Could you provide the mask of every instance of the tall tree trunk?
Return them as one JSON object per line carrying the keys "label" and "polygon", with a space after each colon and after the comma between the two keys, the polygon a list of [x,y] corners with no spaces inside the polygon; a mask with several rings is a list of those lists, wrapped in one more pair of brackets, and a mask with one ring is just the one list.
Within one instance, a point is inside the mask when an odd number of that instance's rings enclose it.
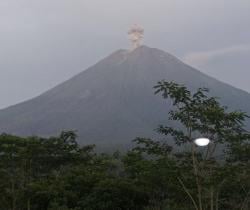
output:
{"label": "tall tree trunk", "polygon": [[29,198],[27,201],[27,210],[31,210],[31,203]]}
{"label": "tall tree trunk", "polygon": [[16,203],[15,188],[15,184],[13,180],[11,182],[11,187],[12,201],[12,210],[16,210]]}
{"label": "tall tree trunk", "polygon": [[210,189],[210,210],[214,210],[214,189],[212,186]]}
{"label": "tall tree trunk", "polygon": [[199,210],[203,210],[202,199],[202,189],[199,178],[198,173],[198,169],[196,160],[195,155],[195,146],[193,142],[192,149],[192,159],[193,163],[194,175],[196,180],[197,192],[198,190],[197,194],[199,207]]}

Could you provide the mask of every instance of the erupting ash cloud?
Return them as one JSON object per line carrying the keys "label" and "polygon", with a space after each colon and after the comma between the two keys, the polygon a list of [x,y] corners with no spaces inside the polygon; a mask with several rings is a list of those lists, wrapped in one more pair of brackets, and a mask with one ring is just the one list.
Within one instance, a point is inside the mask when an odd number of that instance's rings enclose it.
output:
{"label": "erupting ash cloud", "polygon": [[132,50],[136,49],[137,48],[141,45],[141,42],[143,38],[144,34],[144,29],[138,25],[136,24],[131,27],[131,28],[128,32],[129,38],[132,43]]}

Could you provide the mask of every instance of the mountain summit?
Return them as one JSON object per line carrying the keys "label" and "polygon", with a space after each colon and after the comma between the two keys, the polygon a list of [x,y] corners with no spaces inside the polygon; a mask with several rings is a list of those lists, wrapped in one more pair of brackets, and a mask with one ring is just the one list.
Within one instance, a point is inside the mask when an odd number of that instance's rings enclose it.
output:
{"label": "mountain summit", "polygon": [[175,57],[161,50],[150,48],[145,46],[141,46],[133,51],[120,50],[112,54],[98,63],[65,82],[35,98],[0,111],[0,132],[5,132],[20,135],[42,135],[46,136],[58,134],[61,130],[78,130],[79,141],[84,144],[96,144],[101,146],[122,145],[128,145],[136,136],[151,137],[155,134],[154,130],[159,124],[167,122],[167,115],[171,105],[159,96],[155,96],[153,87],[159,81],[163,79],[183,84],[193,90],[202,87],[206,87],[210,89],[213,96],[217,96],[221,98],[222,103],[238,110],[242,110],[250,113],[250,94],[226,84],[206,75],[182,62]]}

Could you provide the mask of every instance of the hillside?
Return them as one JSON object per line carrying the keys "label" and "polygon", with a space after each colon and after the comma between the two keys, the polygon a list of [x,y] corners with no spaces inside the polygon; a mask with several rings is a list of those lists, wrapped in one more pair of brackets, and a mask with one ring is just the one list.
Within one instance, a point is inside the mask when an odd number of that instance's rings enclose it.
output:
{"label": "hillside", "polygon": [[0,132],[5,132],[20,135],[41,135],[48,136],[57,134],[62,130],[77,130],[80,143],[87,144],[94,143],[106,147],[122,145],[127,145],[133,139],[138,136],[150,137],[155,134],[154,130],[159,124],[167,122],[167,114],[170,108],[170,104],[159,97],[154,95],[153,87],[158,81],[163,79],[180,83],[185,85],[192,89],[200,87],[206,87],[211,89],[211,95],[220,97],[223,104],[238,110],[243,110],[250,113],[250,94],[214,79],[185,64],[173,56],[167,53],[157,49],[142,46],[131,52],[124,50],[117,51],[93,66],[61,84],[39,96],[23,103],[9,107],[0,111]]}

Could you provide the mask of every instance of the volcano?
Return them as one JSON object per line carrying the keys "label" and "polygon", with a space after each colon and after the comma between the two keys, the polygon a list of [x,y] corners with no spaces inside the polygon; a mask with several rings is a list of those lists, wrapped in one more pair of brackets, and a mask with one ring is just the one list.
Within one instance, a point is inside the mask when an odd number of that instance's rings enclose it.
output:
{"label": "volcano", "polygon": [[153,86],[160,80],[174,81],[181,84],[185,85],[193,91],[200,87],[205,87],[211,89],[211,95],[220,97],[222,104],[226,105],[233,109],[240,110],[250,113],[250,94],[246,92],[214,79],[187,65],[175,57],[163,51],[145,46],[141,46],[133,51],[119,50],[109,56],[81,73],[37,97],[22,103],[0,110],[0,132],[10,133],[16,135],[26,136],[35,135],[47,136],[56,135],[63,130],[77,130],[80,144],[94,144],[105,147],[127,146],[136,137],[152,137],[156,134],[154,130],[160,124],[164,124],[168,123],[168,113],[171,107],[171,103],[154,94]]}

